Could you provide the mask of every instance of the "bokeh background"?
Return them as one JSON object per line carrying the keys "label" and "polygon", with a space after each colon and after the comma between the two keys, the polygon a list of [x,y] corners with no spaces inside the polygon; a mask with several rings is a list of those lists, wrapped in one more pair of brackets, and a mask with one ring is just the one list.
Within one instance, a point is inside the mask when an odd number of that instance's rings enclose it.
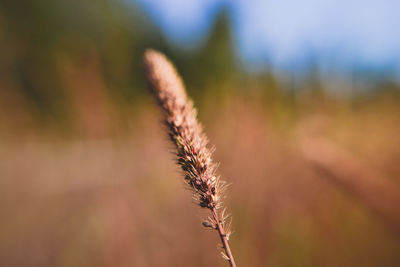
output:
{"label": "bokeh background", "polygon": [[102,0],[82,1],[26,0],[1,0],[0,8],[0,266],[227,266],[219,253],[217,235],[201,227],[204,212],[195,206],[177,167],[161,121],[161,115],[146,88],[141,64],[143,51],[149,47],[161,50],[176,64],[199,111],[199,116],[212,143],[216,148],[215,159],[220,162],[219,174],[231,184],[225,202],[233,216],[232,248],[239,266],[400,266],[400,260],[400,80],[400,32],[397,1],[360,0],[253,1],[215,0]]}

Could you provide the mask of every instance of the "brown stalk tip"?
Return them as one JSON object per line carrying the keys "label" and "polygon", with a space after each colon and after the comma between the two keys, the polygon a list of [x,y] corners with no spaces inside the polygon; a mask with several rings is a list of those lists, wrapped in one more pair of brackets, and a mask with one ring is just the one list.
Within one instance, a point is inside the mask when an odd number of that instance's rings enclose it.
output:
{"label": "brown stalk tip", "polygon": [[161,53],[149,48],[144,55],[144,63],[145,73],[150,89],[157,101],[162,111],[169,136],[176,149],[177,162],[181,167],[184,173],[185,180],[194,192],[193,198],[196,200],[200,207],[207,208],[211,211],[211,215],[203,226],[214,225],[220,236],[228,261],[232,267],[236,265],[229,247],[228,241],[230,233],[230,222],[224,211],[218,212],[222,208],[221,195],[226,187],[226,183],[220,180],[216,175],[216,165],[212,159],[212,151],[207,147],[208,141],[201,125],[197,119],[197,112],[193,105],[192,101],[187,95],[182,81],[172,63]]}

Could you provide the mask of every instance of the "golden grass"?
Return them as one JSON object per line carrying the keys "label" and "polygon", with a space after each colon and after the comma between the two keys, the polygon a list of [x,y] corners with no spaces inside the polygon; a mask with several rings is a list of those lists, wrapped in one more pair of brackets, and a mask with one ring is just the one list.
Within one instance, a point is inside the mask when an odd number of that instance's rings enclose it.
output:
{"label": "golden grass", "polygon": [[[205,214],[195,210],[187,200],[191,193],[183,191],[184,187],[167,152],[169,145],[158,124],[156,112],[146,105],[129,123],[129,130],[124,135],[97,137],[75,135],[67,138],[52,138],[31,128],[21,129],[11,134],[3,127],[0,148],[0,191],[2,200],[0,204],[0,260],[2,266],[223,266],[224,262],[215,252],[216,237],[199,232],[199,218]],[[209,107],[200,113],[212,143],[219,147],[215,154],[216,159],[224,163],[220,168],[221,174],[233,182],[227,203],[232,209],[235,225],[232,243],[239,266],[398,266],[400,262],[400,240],[380,219],[349,193],[331,182],[327,176],[314,170],[304,159],[301,153],[298,132],[315,133],[331,141],[395,184],[396,190],[400,188],[399,173],[400,160],[398,139],[394,138],[399,131],[399,118],[391,107],[377,105],[380,120],[376,110],[336,112],[320,112],[322,119],[311,119],[303,114],[285,129],[256,101],[232,98],[216,111]],[[311,121],[311,127],[303,126]]]}

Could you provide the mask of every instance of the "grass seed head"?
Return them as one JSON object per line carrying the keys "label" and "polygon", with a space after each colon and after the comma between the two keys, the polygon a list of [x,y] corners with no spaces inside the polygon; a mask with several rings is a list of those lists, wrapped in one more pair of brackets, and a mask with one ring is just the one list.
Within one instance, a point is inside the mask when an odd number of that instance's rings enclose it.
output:
{"label": "grass seed head", "polygon": [[164,121],[168,130],[168,134],[176,149],[177,157],[177,162],[185,173],[185,179],[195,192],[198,203],[201,207],[210,208],[214,208],[220,206],[219,185],[224,184],[219,182],[215,173],[217,165],[212,162],[212,151],[207,146],[208,140],[203,132],[203,128],[197,119],[197,112],[193,105],[192,101],[186,94],[183,83],[174,67],[166,57],[162,54],[153,50],[149,50],[145,52],[144,61],[145,70],[149,86],[164,114]]}

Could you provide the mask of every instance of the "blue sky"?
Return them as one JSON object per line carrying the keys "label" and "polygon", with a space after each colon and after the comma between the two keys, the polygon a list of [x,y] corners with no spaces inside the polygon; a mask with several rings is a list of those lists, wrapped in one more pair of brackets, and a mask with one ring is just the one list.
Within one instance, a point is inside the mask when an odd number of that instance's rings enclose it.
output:
{"label": "blue sky", "polygon": [[232,16],[232,23],[237,47],[243,61],[253,67],[262,66],[266,64],[284,68],[300,64],[311,56],[317,59],[323,67],[332,68],[355,65],[359,65],[374,68],[386,68],[400,70],[400,1],[395,0],[244,0],[134,0],[149,14],[161,28],[170,42],[183,47],[188,45],[199,44],[204,40],[213,21],[214,15],[222,5],[228,8]]}

